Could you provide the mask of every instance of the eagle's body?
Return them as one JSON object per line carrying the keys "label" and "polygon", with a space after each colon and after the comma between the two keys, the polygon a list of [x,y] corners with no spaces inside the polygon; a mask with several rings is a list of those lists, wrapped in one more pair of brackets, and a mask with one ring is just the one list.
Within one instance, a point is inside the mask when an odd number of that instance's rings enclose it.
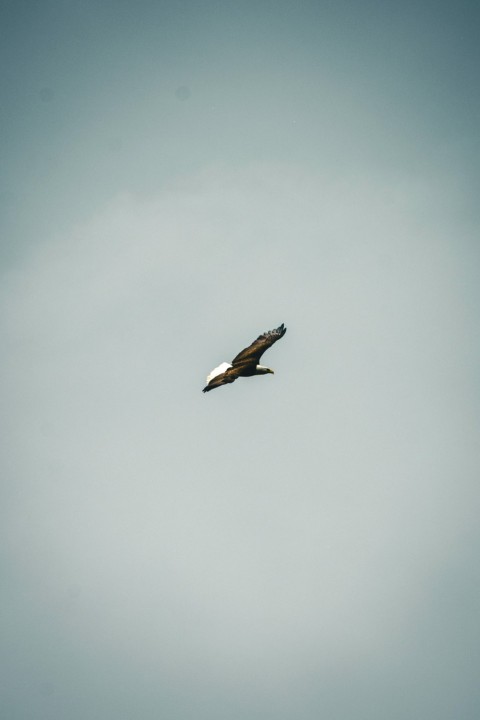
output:
{"label": "eagle's body", "polygon": [[265,366],[260,365],[259,361],[263,353],[272,345],[285,334],[286,330],[283,323],[279,327],[274,330],[268,331],[259,336],[252,344],[243,350],[229,363],[224,362],[212,371],[207,378],[207,384],[202,392],[207,392],[222,385],[234,382],[239,377],[246,377],[271,373],[273,374],[273,370]]}

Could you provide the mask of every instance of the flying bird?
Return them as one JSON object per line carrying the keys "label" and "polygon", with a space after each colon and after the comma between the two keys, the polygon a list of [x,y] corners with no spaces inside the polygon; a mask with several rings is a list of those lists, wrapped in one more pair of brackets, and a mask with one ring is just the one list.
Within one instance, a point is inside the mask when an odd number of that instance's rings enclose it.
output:
{"label": "flying bird", "polygon": [[243,350],[233,359],[231,363],[224,362],[220,365],[211,371],[207,378],[207,383],[202,392],[207,392],[226,384],[234,382],[239,377],[249,377],[255,375],[262,375],[275,372],[269,368],[261,365],[260,366],[259,361],[264,352],[285,334],[286,330],[283,323],[278,328],[261,334],[252,344]]}

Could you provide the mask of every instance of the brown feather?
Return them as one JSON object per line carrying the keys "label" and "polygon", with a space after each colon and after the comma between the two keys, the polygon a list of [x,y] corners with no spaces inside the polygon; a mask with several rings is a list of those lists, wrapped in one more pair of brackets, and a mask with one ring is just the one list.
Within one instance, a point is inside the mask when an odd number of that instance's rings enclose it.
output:
{"label": "brown feather", "polygon": [[233,368],[229,368],[228,370],[215,377],[204,387],[203,392],[207,392],[223,385],[234,382],[239,376],[237,372]]}
{"label": "brown feather", "polygon": [[275,329],[262,334],[249,346],[243,350],[233,359],[232,364],[234,366],[245,365],[257,365],[263,353],[285,334],[286,330],[282,322],[282,325]]}

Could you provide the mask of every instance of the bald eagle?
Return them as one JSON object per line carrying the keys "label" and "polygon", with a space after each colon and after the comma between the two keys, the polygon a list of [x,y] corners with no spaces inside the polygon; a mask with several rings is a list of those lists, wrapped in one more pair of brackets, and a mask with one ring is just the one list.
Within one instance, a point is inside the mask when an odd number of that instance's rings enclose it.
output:
{"label": "bald eagle", "polygon": [[274,371],[267,367],[260,365],[259,361],[264,352],[285,334],[286,330],[283,323],[278,328],[261,334],[252,344],[243,350],[233,359],[231,363],[224,362],[220,365],[211,371],[207,378],[207,383],[202,392],[207,392],[226,384],[234,382],[239,377],[249,377],[254,375],[273,374]]}

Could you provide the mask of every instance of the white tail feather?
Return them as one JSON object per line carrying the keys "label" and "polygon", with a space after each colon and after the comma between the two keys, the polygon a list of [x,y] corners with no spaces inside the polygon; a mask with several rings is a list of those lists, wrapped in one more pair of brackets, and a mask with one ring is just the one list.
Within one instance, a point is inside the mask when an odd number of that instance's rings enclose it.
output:
{"label": "white tail feather", "polygon": [[232,367],[232,365],[226,362],[223,362],[217,367],[213,369],[207,377],[207,381],[206,379],[207,384],[214,378],[223,373],[227,370],[227,369]]}

